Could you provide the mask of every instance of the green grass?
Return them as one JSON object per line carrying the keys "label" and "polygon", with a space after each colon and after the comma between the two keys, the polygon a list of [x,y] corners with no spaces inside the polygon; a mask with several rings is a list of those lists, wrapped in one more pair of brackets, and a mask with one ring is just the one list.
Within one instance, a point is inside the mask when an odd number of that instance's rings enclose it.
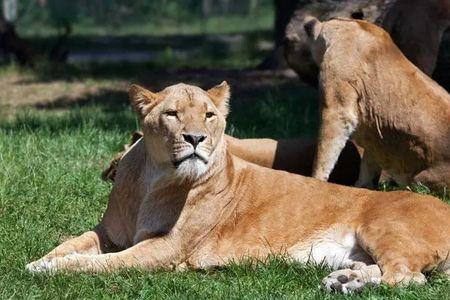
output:
{"label": "green grass", "polygon": [[[61,239],[80,234],[96,224],[105,208],[111,185],[100,180],[100,171],[112,156],[129,138],[129,133],[137,128],[137,123],[126,102],[109,104],[106,100],[103,105],[96,103],[57,112],[49,110],[22,110],[10,120],[0,122],[0,275],[0,299],[60,298],[79,299],[132,298],[147,299],[212,298],[257,299],[330,299],[347,297],[325,293],[319,287],[319,281],[330,271],[321,267],[289,263],[277,258],[252,265],[248,263],[236,264],[229,267],[205,271],[190,271],[179,273],[161,271],[152,273],[136,270],[131,270],[112,275],[31,275],[24,270],[25,264],[41,256],[60,243]],[[248,105],[233,104],[228,130],[239,136],[283,136],[314,135],[317,130],[317,105],[314,92],[309,89],[279,88],[273,87],[252,96],[261,100]],[[435,274],[425,287],[393,288],[383,286],[349,297],[353,299],[449,299],[450,282]]]}
{"label": "green grass", "polygon": [[[88,19],[79,20],[73,24],[73,31],[63,46],[73,53],[80,50],[101,51],[122,50],[139,51],[153,54],[155,58],[148,61],[148,67],[174,68],[187,67],[214,67],[223,68],[250,67],[258,64],[266,57],[273,39],[272,30],[274,13],[270,10],[264,9],[251,16],[240,15],[212,16],[206,19],[198,17],[180,20],[155,18],[128,19],[113,27],[109,21],[101,24],[95,23]],[[60,32],[48,23],[28,20],[24,22],[20,20],[17,23],[17,30],[34,51],[44,57],[56,43]],[[261,48],[261,42],[266,43]]]}
{"label": "green grass", "polygon": [[[111,25],[110,21],[102,24],[95,23],[88,21],[81,21],[73,24],[73,35],[83,35],[102,36],[106,35],[127,36],[136,34],[158,36],[185,35],[216,34],[230,34],[238,32],[242,33],[272,29],[273,24],[274,14],[271,10],[263,10],[252,16],[238,15],[214,16],[204,19],[197,17],[187,20],[178,20],[168,19],[156,21],[151,18],[142,19],[138,21],[128,20],[118,25]],[[57,28],[46,23],[24,23],[18,22],[18,31],[25,37],[50,37],[58,34]]]}

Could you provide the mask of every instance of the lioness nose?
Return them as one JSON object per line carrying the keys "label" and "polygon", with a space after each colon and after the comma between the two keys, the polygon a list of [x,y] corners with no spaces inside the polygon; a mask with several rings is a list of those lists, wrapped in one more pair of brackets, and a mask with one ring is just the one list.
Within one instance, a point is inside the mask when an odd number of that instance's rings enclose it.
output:
{"label": "lioness nose", "polygon": [[206,136],[204,135],[197,135],[187,134],[183,134],[183,137],[185,141],[193,145],[193,146],[195,149],[198,144],[206,139]]}

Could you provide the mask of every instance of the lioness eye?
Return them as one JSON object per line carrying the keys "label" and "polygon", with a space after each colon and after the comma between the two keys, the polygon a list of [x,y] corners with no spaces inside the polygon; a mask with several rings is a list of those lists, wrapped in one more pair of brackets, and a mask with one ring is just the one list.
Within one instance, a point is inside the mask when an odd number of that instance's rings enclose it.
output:
{"label": "lioness eye", "polygon": [[207,112],[206,114],[206,118],[210,118],[214,116],[215,114],[212,112]]}
{"label": "lioness eye", "polygon": [[173,110],[168,110],[170,111],[166,111],[165,113],[167,116],[171,116],[176,117],[177,115],[177,111]]}

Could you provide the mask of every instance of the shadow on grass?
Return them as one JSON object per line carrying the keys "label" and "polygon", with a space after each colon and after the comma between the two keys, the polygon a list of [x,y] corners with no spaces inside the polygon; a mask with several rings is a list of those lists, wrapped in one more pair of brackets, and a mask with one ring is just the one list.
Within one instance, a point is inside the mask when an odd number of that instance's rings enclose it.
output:
{"label": "shadow on grass", "polygon": [[[265,137],[284,138],[304,136],[314,136],[318,127],[318,107],[317,94],[314,89],[298,84],[297,80],[283,81],[277,84],[272,80],[266,82],[261,79],[249,84],[236,84],[231,101],[231,112],[228,118],[228,132],[239,137]],[[131,110],[126,91],[104,88],[92,94],[85,94],[75,99],[65,96],[44,104],[37,104],[30,109],[23,112],[19,112],[14,120],[0,124],[0,128],[8,130],[43,130],[51,132],[78,130],[85,127],[96,128],[100,130],[118,130],[131,131],[138,128],[137,122]],[[203,87],[208,88],[220,82],[207,75],[190,81]],[[177,74],[182,77],[187,74],[181,73]],[[162,85],[160,80],[156,85]],[[237,80],[230,77],[230,81]]]}
{"label": "shadow on grass", "polygon": [[[71,36],[65,48],[70,49],[69,64],[63,64],[39,63],[32,71],[34,78],[28,82],[49,82],[57,80],[73,81],[85,78],[127,80],[139,74],[159,73],[167,69],[194,68],[204,67],[213,68],[237,68],[248,67],[258,64],[269,52],[271,47],[266,45],[271,40],[270,31],[254,31],[256,32],[216,35],[190,35],[168,36],[135,35],[125,36]],[[54,42],[53,37],[36,37],[29,40],[31,45],[40,53],[45,53],[46,49]]]}
{"label": "shadow on grass", "polygon": [[126,107],[128,103],[128,95],[126,91],[120,91],[108,89],[101,89],[93,94],[84,95],[78,98],[61,97],[53,100],[52,102],[38,103],[33,106],[38,110],[43,110],[48,111],[66,109],[80,109],[86,106],[99,106],[103,112],[120,112],[127,108]]}
{"label": "shadow on grass", "polygon": [[[35,68],[33,82],[50,82],[56,80],[62,80],[71,81],[83,78],[102,79],[133,80],[150,77],[154,74],[164,73],[166,69],[195,68],[201,67],[216,68],[237,68],[254,66],[263,60],[271,48],[266,44],[272,40],[270,31],[255,31],[253,32],[226,34],[182,35],[164,36],[142,35],[115,36],[77,35],[70,37],[67,47],[71,52],[73,64],[42,64]],[[449,75],[450,63],[450,38],[445,38],[441,45],[436,70],[432,77],[445,88],[450,89],[450,79]],[[44,52],[54,41],[55,37],[34,37],[27,40],[40,52]],[[146,58],[140,61],[102,61],[102,57],[118,55],[122,57],[128,55],[132,59],[133,53],[138,56],[144,53]]]}

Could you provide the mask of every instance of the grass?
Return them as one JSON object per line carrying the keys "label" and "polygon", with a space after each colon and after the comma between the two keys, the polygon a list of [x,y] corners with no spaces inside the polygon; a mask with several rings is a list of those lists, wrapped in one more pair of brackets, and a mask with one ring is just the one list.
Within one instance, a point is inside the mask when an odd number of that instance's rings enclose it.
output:
{"label": "grass", "polygon": [[[112,35],[123,36],[127,36],[136,34],[158,36],[183,35],[226,34],[251,32],[271,29],[273,22],[274,15],[272,11],[263,10],[252,16],[240,15],[212,16],[206,19],[202,19],[197,17],[189,20],[174,20],[168,19],[157,21],[150,18],[142,19],[135,22],[132,20],[116,25],[109,23],[100,24],[89,21],[81,21],[73,24],[73,34],[83,36],[89,35],[96,36]],[[18,22],[18,31],[26,37],[51,37],[58,34],[57,28],[46,23],[34,24]]]}

